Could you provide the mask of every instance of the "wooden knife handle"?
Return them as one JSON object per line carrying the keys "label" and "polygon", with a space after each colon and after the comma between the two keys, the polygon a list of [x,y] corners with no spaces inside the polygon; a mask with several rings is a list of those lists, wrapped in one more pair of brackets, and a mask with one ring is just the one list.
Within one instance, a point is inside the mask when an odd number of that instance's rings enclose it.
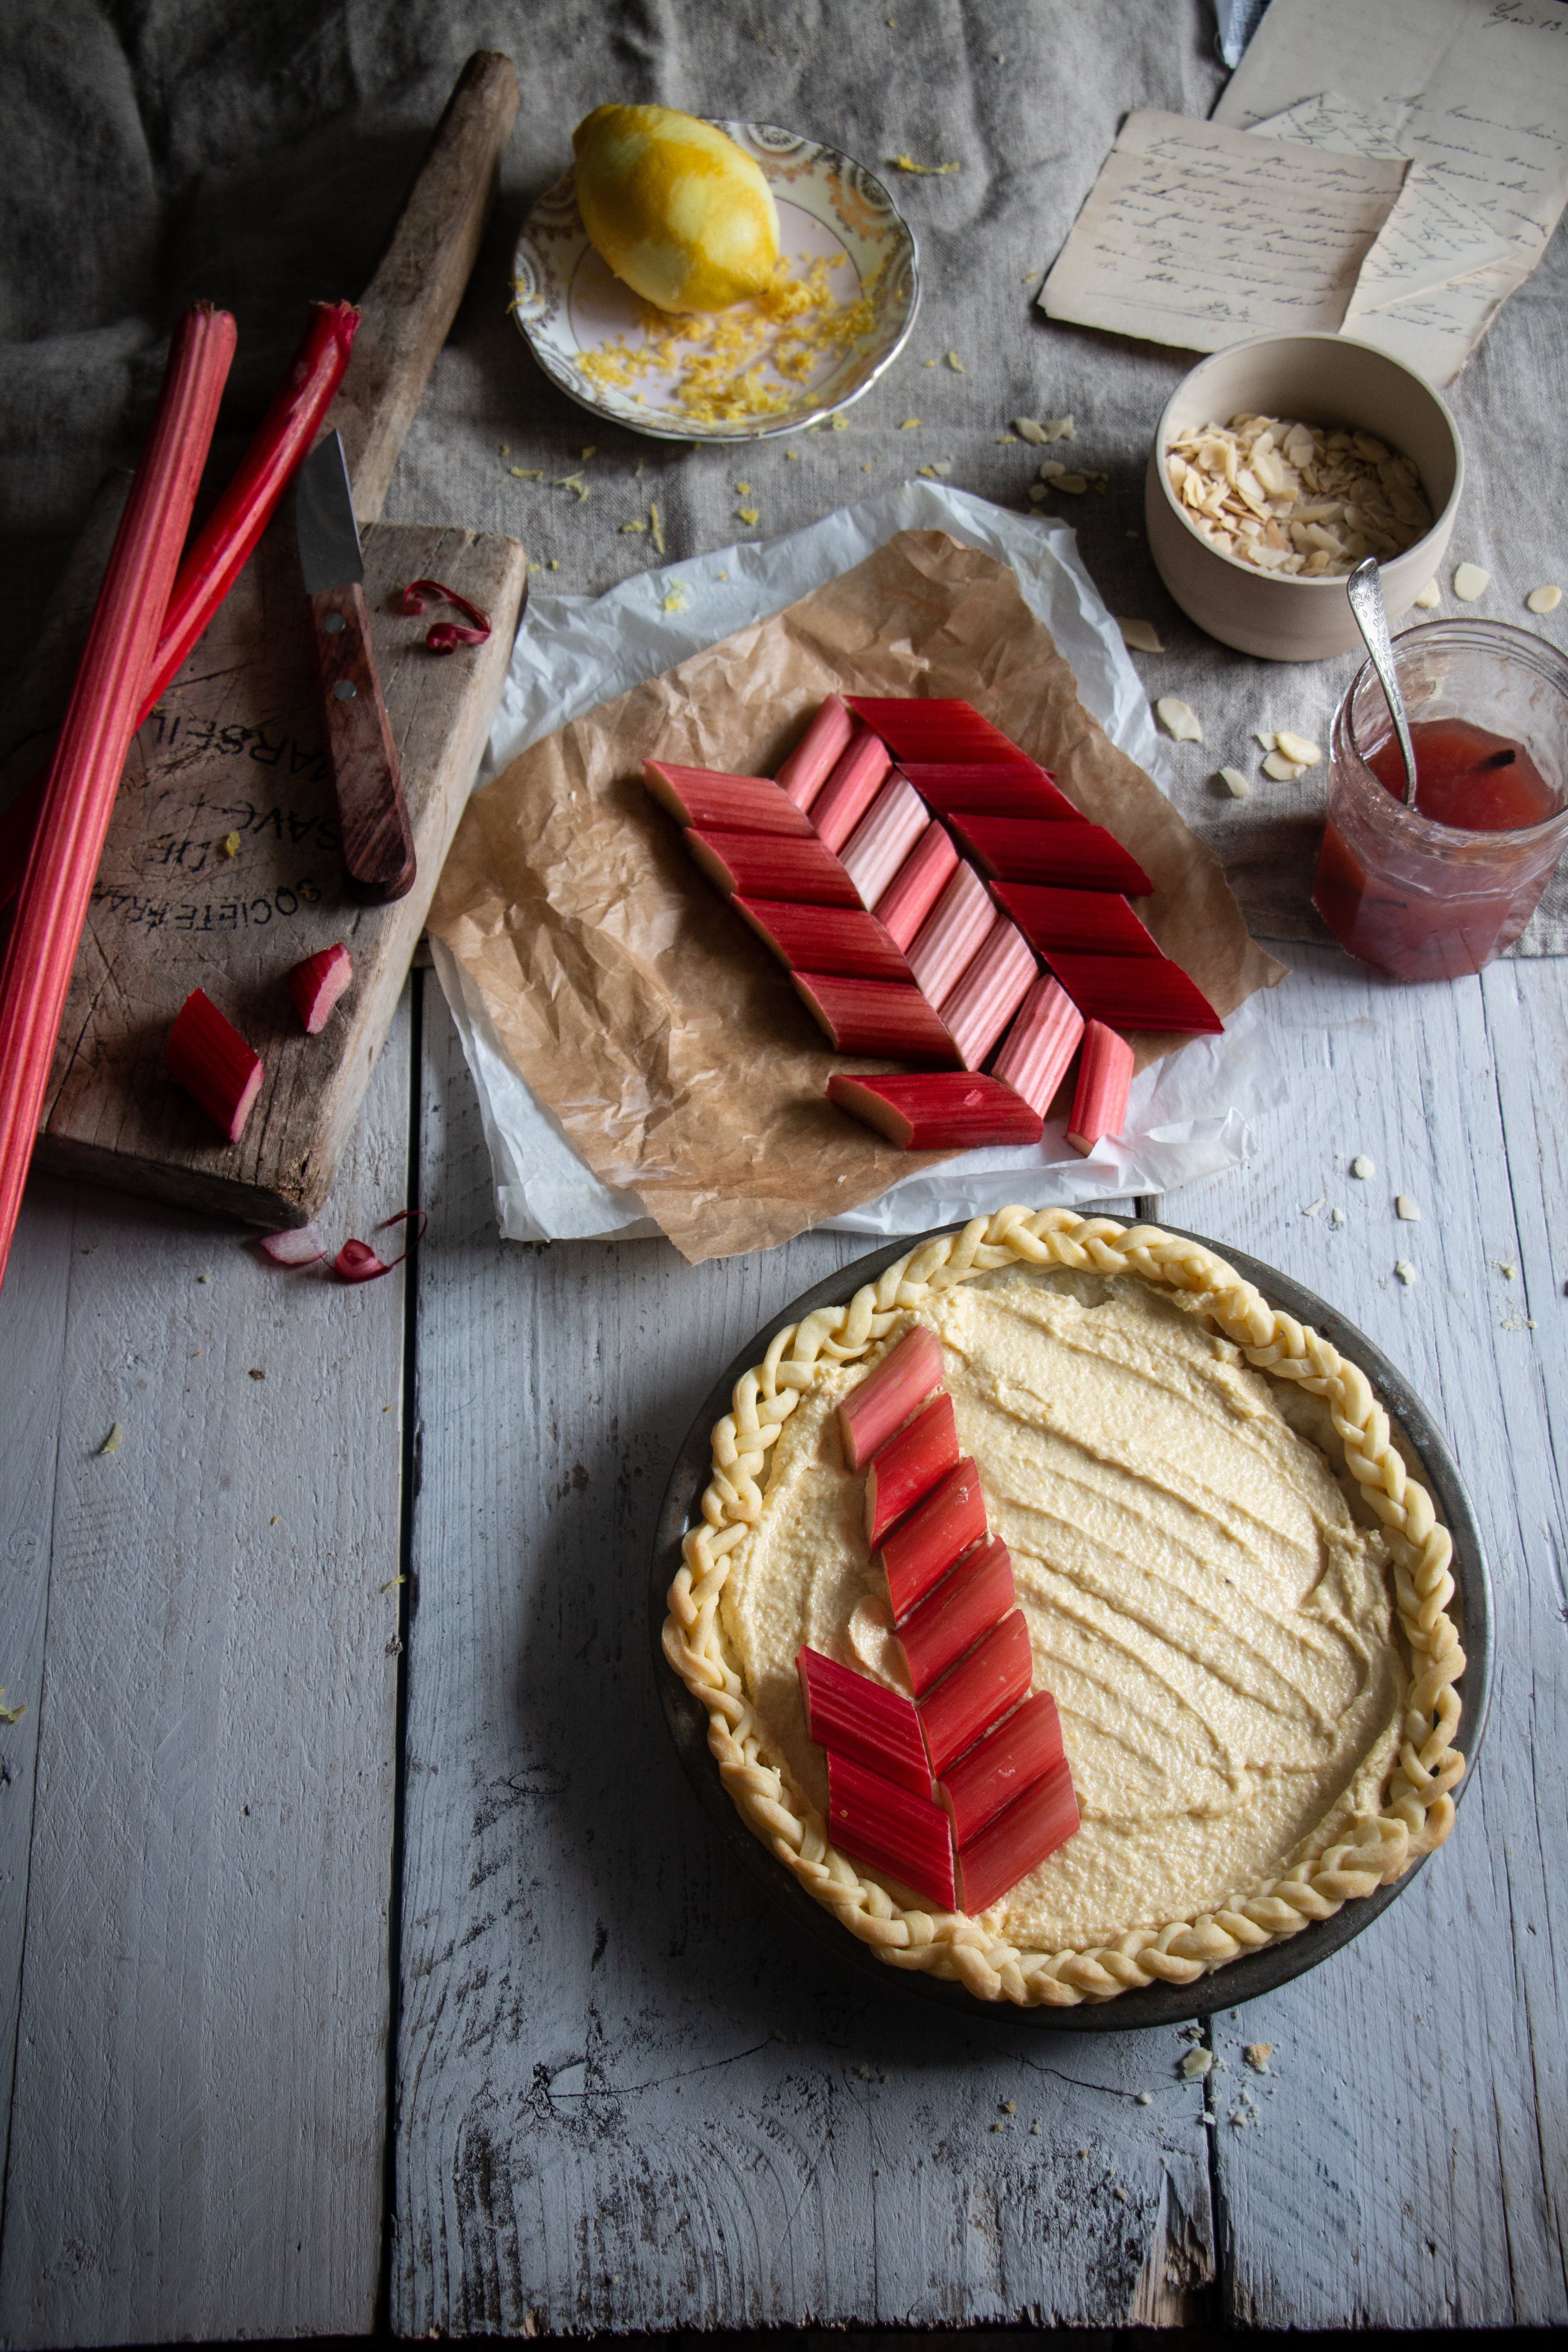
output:
{"label": "wooden knife handle", "polygon": [[353,583],[308,596],[326,741],[337,796],[342,870],[353,895],[370,903],[384,903],[405,896],[416,877],[415,847],[397,757],[374,660],[367,609],[361,587]]}
{"label": "wooden knife handle", "polygon": [[480,49],[469,58],[453,90],[384,255],[361,303],[361,320],[347,369],[321,430],[340,432],[358,519],[369,522],[379,519],[396,459],[474,266],[498,185],[500,158],[520,104],[512,60],[502,53]]}

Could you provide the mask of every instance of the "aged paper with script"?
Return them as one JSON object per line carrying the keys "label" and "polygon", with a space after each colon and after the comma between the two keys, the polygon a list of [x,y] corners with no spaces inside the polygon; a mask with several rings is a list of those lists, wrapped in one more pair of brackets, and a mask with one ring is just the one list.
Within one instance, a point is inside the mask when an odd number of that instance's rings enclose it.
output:
{"label": "aged paper with script", "polygon": [[[461,964],[513,1066],[600,1181],[634,1193],[689,1261],[775,1245],[824,1218],[875,1199],[897,1179],[953,1154],[901,1153],[826,1102],[831,1072],[889,1066],[832,1055],[777,962],[696,869],[674,824],[641,784],[644,757],[765,775],[774,771],[827,692],[964,696],[1056,775],[1080,809],[1133,849],[1155,886],[1138,911],[1224,1016],[1285,971],[1250,939],[1217,859],[1079,702],[1072,672],[1005,564],[937,530],[905,531],[842,576],[534,742],[470,799],[436,893],[428,925]],[[1133,1036],[1139,1068],[1185,1042],[1173,1035]]]}
{"label": "aged paper with script", "polygon": [[[1443,383],[1452,381],[1503,301],[1538,263],[1568,196],[1568,8],[1556,0],[1275,0],[1214,113],[1215,123],[1258,129],[1274,140],[1305,139],[1317,149],[1387,155],[1393,147],[1414,160],[1405,194],[1364,268],[1346,315],[1346,330]],[[1325,68],[1338,86],[1357,91],[1357,108],[1332,122]]]}
{"label": "aged paper with script", "polygon": [[1365,157],[1269,142],[1182,116],[1142,110],[1130,115],[1041,290],[1039,300],[1050,316],[1192,349],[1214,351],[1267,331],[1336,331],[1343,321],[1363,263],[1397,201],[1408,165],[1397,157]]}

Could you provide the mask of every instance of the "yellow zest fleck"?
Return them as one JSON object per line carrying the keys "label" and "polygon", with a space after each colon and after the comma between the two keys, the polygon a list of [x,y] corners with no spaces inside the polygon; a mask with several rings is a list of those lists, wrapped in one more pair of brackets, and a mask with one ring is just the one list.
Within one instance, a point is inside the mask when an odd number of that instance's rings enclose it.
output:
{"label": "yellow zest fleck", "polygon": [[517,478],[523,479],[539,480],[542,478],[542,469],[531,469],[514,466],[507,468],[510,475]]}
{"label": "yellow zest fleck", "polygon": [[241,835],[237,832],[232,832],[223,837],[218,845],[221,855],[227,858],[232,858],[237,856],[241,845]]}
{"label": "yellow zest fleck", "polygon": [[580,473],[560,478],[552,478],[552,486],[571,488],[574,490],[581,503],[588,499],[590,492]]}
{"label": "yellow zest fleck", "polygon": [[503,457],[510,456],[510,445],[503,444],[500,446],[499,452]]}
{"label": "yellow zest fleck", "polygon": [[644,533],[648,526],[639,519],[625,522],[617,528],[622,534],[632,533]]}
{"label": "yellow zest fleck", "polygon": [[553,572],[559,570],[559,562],[558,559],[549,559],[547,567]]}
{"label": "yellow zest fleck", "polygon": [[737,494],[743,497],[750,494],[752,486],[746,481],[737,481],[734,485],[734,488]]}
{"label": "yellow zest fleck", "polygon": [[5,1686],[0,1686],[0,1722],[12,1725],[17,1722],[26,1711],[26,1703],[13,1707],[4,1704],[5,1694]]}
{"label": "yellow zest fleck", "polygon": [[800,453],[796,450],[791,449],[784,453],[786,461],[799,462]]}
{"label": "yellow zest fleck", "polygon": [[836,416],[831,419],[831,429],[836,432],[843,432],[849,430],[848,420],[841,416]]}
{"label": "yellow zest fleck", "polygon": [[905,431],[918,428],[922,421],[917,416],[912,416],[901,421],[899,430]]}
{"label": "yellow zest fleck", "polygon": [[939,176],[955,173],[963,167],[959,160],[933,165],[921,163],[905,153],[899,153],[885,159],[891,166],[904,173],[923,175]]}
{"label": "yellow zest fleck", "polygon": [[100,1455],[110,1454],[118,1450],[123,1435],[121,1425],[117,1421],[112,1423],[110,1431],[100,1445],[97,1450]]}
{"label": "yellow zest fleck", "polygon": [[596,454],[596,446],[589,445],[581,449],[581,461],[586,461],[594,457]]}
{"label": "yellow zest fleck", "polygon": [[727,581],[730,575],[726,570],[717,574],[717,579],[721,581]]}
{"label": "yellow zest fleck", "polygon": [[667,551],[659,509],[656,502],[649,502],[649,527],[655,549],[662,555]]}
{"label": "yellow zest fleck", "polygon": [[689,601],[683,585],[677,582],[661,601],[661,607],[665,612],[677,613],[687,609]]}
{"label": "yellow zest fleck", "polygon": [[737,517],[749,526],[756,526],[760,514],[756,509],[750,507],[742,507],[735,510]]}
{"label": "yellow zest fleck", "polygon": [[1016,435],[1011,433],[1005,433],[995,436],[996,446],[1005,446],[1016,443],[1019,437]]}
{"label": "yellow zest fleck", "polygon": [[380,1592],[384,1593],[407,1582],[407,1578],[405,1574],[400,1573],[385,1581],[379,1589]]}
{"label": "yellow zest fleck", "polygon": [[950,350],[946,355],[948,365],[952,371],[962,373],[966,372],[965,364],[961,359],[955,351]]}
{"label": "yellow zest fleck", "polygon": [[279,1522],[279,1518],[278,1515],[274,1515],[269,1518],[269,1526],[277,1526]]}
{"label": "yellow zest fleck", "polygon": [[922,360],[921,363],[923,368],[933,368],[939,363],[935,356]]}

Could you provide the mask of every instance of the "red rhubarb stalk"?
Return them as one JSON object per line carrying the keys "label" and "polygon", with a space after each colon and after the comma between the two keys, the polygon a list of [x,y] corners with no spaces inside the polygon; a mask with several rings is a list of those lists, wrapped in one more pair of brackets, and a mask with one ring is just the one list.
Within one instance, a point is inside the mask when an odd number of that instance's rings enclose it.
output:
{"label": "red rhubarb stalk", "polygon": [[311,955],[292,967],[288,975],[288,985],[307,1034],[320,1034],[339,1000],[353,982],[353,965],[347,948],[341,942]]}
{"label": "red rhubarb stalk", "polygon": [[1195,1034],[1220,1034],[1224,1023],[1181,966],[1161,954],[1152,957],[1099,954],[1082,955],[1049,949],[1043,951],[1047,963],[1087,1017],[1121,1029]]}
{"label": "red rhubarb stalk", "polygon": [[651,759],[644,761],[644,781],[647,790],[682,826],[698,825],[727,831],[810,837],[815,830],[805,814],[772,781],[685,766]]}
{"label": "red rhubarb stalk", "polygon": [[1055,1697],[1044,1690],[1028,1698],[994,1726],[944,1775],[937,1793],[952,1818],[954,1840],[962,1847],[969,1845],[1000,1813],[1062,1761],[1066,1751]]}
{"label": "red rhubarb stalk", "polygon": [[994,1063],[994,1076],[1018,1094],[1043,1120],[1084,1034],[1085,1018],[1050,973],[1040,973],[1026,997]]}
{"label": "red rhubarb stalk", "polygon": [[1126,1041],[1104,1024],[1092,1019],[1086,1025],[1078,1079],[1068,1129],[1068,1140],[1079,1153],[1089,1154],[1103,1135],[1120,1135],[1124,1125],[1133,1066],[1132,1049]]}
{"label": "red rhubarb stalk", "polygon": [[[181,565],[141,690],[132,734],[149,715],[215,614],[271,519],[289,478],[310,446],[346,366],[360,315],[350,304],[316,303],[310,310],[307,329],[282,383],[228,488]],[[7,903],[18,887],[48,773],[43,771],[0,817],[0,907]]]}
{"label": "red rhubarb stalk", "polygon": [[931,1779],[919,1719],[913,1700],[804,1644],[795,1657],[810,1738],[834,1754],[853,1756],[889,1780],[930,1800],[932,1794]]}
{"label": "red rhubarb stalk", "polygon": [[1017,1705],[1028,1693],[1033,1664],[1027,1629],[1021,1612],[1015,1609],[919,1701],[919,1710],[933,1774],[945,1779],[952,1766],[1005,1711]]}
{"label": "red rhubarb stalk", "polygon": [[1079,1831],[1079,1814],[1069,1768],[1065,1759],[1010,1806],[959,1856],[960,1898],[964,1911],[972,1916],[985,1911]]}
{"label": "red rhubarb stalk", "polygon": [[444,656],[454,652],[459,645],[477,645],[486,641],[491,632],[491,622],[484,611],[458,592],[437,580],[423,578],[412,582],[401,591],[396,602],[405,614],[420,615],[433,598],[444,601],[464,614],[468,626],[447,622],[435,623],[426,632],[426,646],[434,653]]}
{"label": "red rhubarb stalk", "polygon": [[142,689],[165,610],[235,343],[233,318],[203,303],[186,313],[174,331],[156,413],[115,541],[50,768],[37,834],[27,860],[0,979],[0,1278],[4,1275],[82,928],[121,775],[137,721]]}
{"label": "red rhubarb stalk", "polygon": [[1039,1141],[1043,1131],[1042,1115],[1003,1080],[966,1070],[854,1076],[835,1074],[827,1083],[827,1099],[903,1150],[965,1150],[997,1145],[1025,1145]]}
{"label": "red rhubarb stalk", "polygon": [[938,1395],[880,1447],[871,1459],[866,1476],[865,1523],[868,1544],[874,1552],[897,1520],[912,1508],[956,1465],[961,1458],[952,1398],[944,1392]]}
{"label": "red rhubarb stalk", "polygon": [[736,894],[731,904],[790,969],[827,975],[913,983],[908,962],[879,920],[866,910],[750,899]]}
{"label": "red rhubarb stalk", "polygon": [[798,807],[808,811],[848,743],[855,725],[845,701],[836,694],[826,698],[798,744],[778,771],[776,782]]}
{"label": "red rhubarb stalk", "polygon": [[874,907],[930,823],[921,797],[902,776],[895,774],[889,778],[839,855],[867,908]]}
{"label": "red rhubarb stalk", "polygon": [[879,1871],[943,1910],[952,1909],[956,1892],[949,1815],[928,1798],[919,1797],[848,1755],[827,1750],[829,1833],[842,1852]]}
{"label": "red rhubarb stalk", "polygon": [[1030,817],[1048,821],[1082,822],[1082,813],[1057,786],[1052,776],[1018,753],[1016,765],[995,762],[902,762],[903,772],[925,803],[941,815],[975,813],[1011,817]]}
{"label": "red rhubarb stalk", "polygon": [[972,814],[952,820],[960,840],[986,872],[998,879],[1112,891],[1138,896],[1150,894],[1153,886],[1142,867],[1107,829],[1082,821],[1074,824]]}
{"label": "red rhubarb stalk", "polygon": [[261,1058],[199,988],[188,995],[168,1034],[163,1057],[170,1076],[190,1094],[232,1145],[239,1140],[261,1087],[264,1073]]}
{"label": "red rhubarb stalk", "polygon": [[1037,977],[1037,966],[1033,950],[1005,916],[996,912],[992,928],[975,955],[939,1007],[966,1070],[979,1070]]}
{"label": "red rhubarb stalk", "polygon": [[907,950],[927,919],[958,864],[958,854],[943,825],[930,823],[881,896],[874,902],[873,908],[901,949]]}
{"label": "red rhubarb stalk", "polygon": [[972,1457],[965,1457],[886,1538],[880,1551],[895,1625],[903,1621],[969,1548],[984,1538],[986,1531],[985,1507],[977,1468]]}
{"label": "red rhubarb stalk", "polygon": [[836,853],[845,845],[879,793],[891,764],[889,754],[879,737],[862,728],[852,740],[811,806],[812,820],[823,842]]}
{"label": "red rhubarb stalk", "polygon": [[848,707],[889,744],[900,760],[921,762],[980,761],[1036,766],[1024,752],[967,701],[959,698],[849,697]]}
{"label": "red rhubarb stalk", "polygon": [[824,1030],[836,1051],[952,1066],[957,1057],[951,1036],[925,995],[913,984],[793,971],[793,986]]}
{"label": "red rhubarb stalk", "polygon": [[1016,1595],[1010,1555],[1000,1538],[993,1536],[986,1544],[975,1547],[906,1619],[898,1634],[916,1696],[925,1694],[969,1649],[1013,1610]]}
{"label": "red rhubarb stalk", "polygon": [[915,1324],[872,1371],[857,1383],[838,1404],[837,1418],[846,1462],[851,1471],[862,1468],[903,1423],[943,1383],[942,1345],[927,1326]]}
{"label": "red rhubarb stalk", "polygon": [[801,838],[693,826],[685,835],[686,845],[700,866],[725,895],[859,908],[858,894],[837,858],[814,835]]}
{"label": "red rhubarb stalk", "polygon": [[1054,887],[1026,883],[998,882],[994,894],[1034,946],[1045,952],[1055,950],[1115,956],[1159,958],[1163,950],[1123,897],[1105,891]]}
{"label": "red rhubarb stalk", "polygon": [[991,928],[994,910],[985,886],[973,866],[961,862],[909,950],[909,959],[920,985],[934,1004],[939,1004],[968,965]]}

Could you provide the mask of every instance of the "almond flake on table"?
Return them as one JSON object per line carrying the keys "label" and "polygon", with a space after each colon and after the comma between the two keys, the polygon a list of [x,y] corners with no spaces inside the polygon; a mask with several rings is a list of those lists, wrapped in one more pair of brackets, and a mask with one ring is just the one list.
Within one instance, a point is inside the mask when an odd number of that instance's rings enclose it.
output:
{"label": "almond flake on table", "polygon": [[1254,731],[1254,738],[1265,753],[1273,751],[1276,747],[1276,737],[1272,731],[1258,730]]}
{"label": "almond flake on table", "polygon": [[1396,1216],[1400,1221],[1417,1222],[1421,1220],[1421,1208],[1410,1196],[1401,1193],[1396,1196],[1394,1204]]}
{"label": "almond flake on table", "polygon": [[1291,760],[1281,751],[1274,751],[1268,753],[1261,763],[1264,772],[1277,782],[1296,782],[1304,772],[1304,764]]}
{"label": "almond flake on table", "polygon": [[1376,1172],[1375,1162],[1367,1155],[1362,1154],[1354,1157],[1350,1163],[1350,1172],[1352,1177],[1363,1181],[1372,1178]]}
{"label": "almond flake on table", "polygon": [[1204,739],[1201,724],[1189,705],[1178,698],[1166,696],[1159,698],[1155,705],[1156,716],[1169,735],[1175,740],[1202,743]]}
{"label": "almond flake on table", "polygon": [[1441,590],[1438,583],[1434,577],[1415,596],[1413,601],[1415,606],[1427,610],[1436,608],[1441,604]]}
{"label": "almond flake on table", "polygon": [[1490,575],[1486,570],[1471,562],[1461,562],[1455,570],[1452,582],[1454,594],[1463,602],[1476,601],[1485,593],[1489,584]]}
{"label": "almond flake on table", "polygon": [[955,351],[949,350],[946,354],[947,363],[952,371],[961,373],[966,372],[966,365]]}
{"label": "almond flake on table", "polygon": [[1417,1272],[1415,1266],[1409,1261],[1402,1258],[1395,1262],[1394,1272],[1401,1284],[1407,1287],[1412,1286],[1417,1281]]}
{"label": "almond flake on table", "polygon": [[1310,766],[1318,762],[1322,758],[1321,748],[1310,740],[1288,730],[1277,730],[1274,740],[1274,748],[1288,760],[1300,768]]}
{"label": "almond flake on table", "polygon": [[1240,799],[1250,796],[1251,784],[1245,775],[1233,767],[1226,766],[1217,771],[1219,777],[1232,798]]}
{"label": "almond flake on table", "polygon": [[1163,652],[1163,648],[1153,625],[1144,620],[1118,617],[1116,623],[1125,645],[1131,648],[1156,654]]}
{"label": "almond flake on table", "polygon": [[1525,600],[1527,607],[1532,614],[1542,614],[1555,611],[1561,603],[1563,596],[1562,587],[1554,583],[1545,583],[1531,591]]}

